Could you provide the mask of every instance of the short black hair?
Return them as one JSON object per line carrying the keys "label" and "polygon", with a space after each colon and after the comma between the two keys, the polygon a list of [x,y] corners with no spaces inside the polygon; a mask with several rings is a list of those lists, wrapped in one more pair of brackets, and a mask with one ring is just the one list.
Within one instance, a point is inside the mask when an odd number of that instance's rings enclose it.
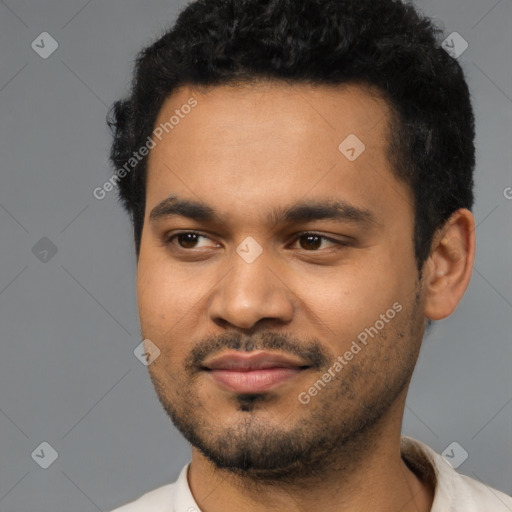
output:
{"label": "short black hair", "polygon": [[[211,86],[252,82],[261,79],[318,85],[360,84],[378,91],[390,107],[388,158],[396,177],[408,184],[414,198],[414,252],[419,273],[430,251],[433,236],[455,210],[465,208],[471,210],[473,203],[473,172],[475,164],[474,117],[468,88],[461,65],[441,47],[442,30],[410,3],[391,0],[197,0],[187,5],[169,30],[138,54],[129,95],[113,104],[106,118],[113,135],[110,159],[114,169],[123,168],[136,150],[144,145],[151,134],[163,102],[180,86]],[[142,158],[118,183],[120,200],[131,217],[138,258],[144,218],[146,194],[147,158]]]}

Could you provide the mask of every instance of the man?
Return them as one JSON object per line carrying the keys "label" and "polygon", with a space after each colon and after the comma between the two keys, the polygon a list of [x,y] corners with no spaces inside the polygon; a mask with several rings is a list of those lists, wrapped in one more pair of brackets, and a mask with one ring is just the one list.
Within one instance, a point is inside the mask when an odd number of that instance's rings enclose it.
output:
{"label": "man", "polygon": [[132,217],[138,262],[137,286],[140,321],[152,380],[163,408],[192,446],[192,458],[175,483],[155,489],[117,511],[187,512],[262,511],[499,512],[512,510],[512,498],[456,471],[427,445],[400,434],[406,396],[427,323],[447,317],[454,311],[469,283],[475,252],[473,206],[474,120],[468,89],[460,65],[439,46],[439,30],[408,5],[388,0],[198,0],[183,10],[173,28],[139,55],[131,95],[113,106],[109,120],[114,136],[111,157],[122,202]]}

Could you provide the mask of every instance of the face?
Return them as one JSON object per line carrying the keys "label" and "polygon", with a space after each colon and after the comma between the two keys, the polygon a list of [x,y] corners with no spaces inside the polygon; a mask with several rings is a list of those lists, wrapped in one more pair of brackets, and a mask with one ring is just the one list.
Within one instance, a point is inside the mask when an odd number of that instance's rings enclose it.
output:
{"label": "face", "polygon": [[413,199],[408,187],[393,176],[386,156],[389,113],[385,101],[358,86],[333,87],[260,83],[246,86],[218,86],[205,93],[184,86],[164,103],[155,127],[167,122],[167,130],[159,129],[149,156],[146,207],[138,266],[138,300],[142,336],[157,346],[161,353],[148,368],[158,397],[171,419],[197,451],[218,467],[258,478],[280,478],[310,474],[335,458],[341,465],[340,449],[355,456],[391,424],[400,423],[407,387],[416,362],[424,328],[424,304],[413,252]]}

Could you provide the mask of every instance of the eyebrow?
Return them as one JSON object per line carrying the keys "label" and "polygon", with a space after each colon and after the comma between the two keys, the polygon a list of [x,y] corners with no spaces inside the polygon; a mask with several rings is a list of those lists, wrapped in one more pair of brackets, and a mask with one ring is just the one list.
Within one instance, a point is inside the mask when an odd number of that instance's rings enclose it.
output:
{"label": "eyebrow", "polygon": [[[271,227],[279,224],[308,222],[318,220],[329,220],[344,221],[365,226],[381,225],[370,210],[353,205],[343,200],[309,200],[296,203],[289,206],[275,207],[267,216],[267,221]],[[215,210],[205,203],[187,199],[180,199],[176,196],[169,196],[152,209],[149,216],[150,221],[155,222],[164,218],[175,216],[182,216],[195,221],[222,224],[223,220]]]}

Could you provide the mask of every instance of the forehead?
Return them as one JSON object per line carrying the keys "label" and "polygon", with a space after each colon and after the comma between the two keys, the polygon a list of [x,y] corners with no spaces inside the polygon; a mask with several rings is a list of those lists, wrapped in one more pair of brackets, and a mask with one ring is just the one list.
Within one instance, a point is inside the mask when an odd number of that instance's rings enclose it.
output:
{"label": "forehead", "polygon": [[389,129],[390,111],[389,105],[376,88],[365,84],[315,85],[303,83],[293,83],[259,81],[250,84],[224,85],[207,88],[180,87],[164,101],[155,124],[156,128],[163,128],[163,139],[172,132],[176,143],[185,143],[191,134],[187,128],[201,132],[201,136],[205,138],[207,128],[201,129],[201,125],[215,125],[216,131],[211,136],[232,135],[235,130],[240,138],[250,142],[250,136],[263,131],[276,134],[282,133],[286,135],[286,140],[292,142],[291,135],[301,136],[305,139],[320,132],[331,133],[336,140],[347,130],[363,139],[371,137],[374,144]]}
{"label": "forehead", "polygon": [[228,204],[253,214],[267,205],[288,204],[292,198],[325,199],[341,199],[366,209],[371,205],[377,215],[381,214],[385,200],[392,201],[397,195],[410,206],[409,190],[391,172],[387,156],[390,112],[387,102],[372,89],[358,85],[330,86],[260,82],[255,84],[216,86],[207,91],[187,86],[177,89],[164,103],[155,122],[154,148],[150,152],[148,160],[147,201],[146,212],[171,194],[208,203],[217,210],[228,212]]}

